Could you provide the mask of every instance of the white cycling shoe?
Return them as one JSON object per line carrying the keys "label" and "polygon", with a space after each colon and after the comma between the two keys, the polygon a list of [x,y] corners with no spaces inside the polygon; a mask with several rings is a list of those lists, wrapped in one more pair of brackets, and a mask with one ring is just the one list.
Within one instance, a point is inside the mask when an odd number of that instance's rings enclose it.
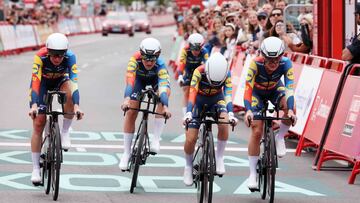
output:
{"label": "white cycling shoe", "polygon": [[159,153],[160,151],[160,142],[158,141],[152,141],[150,147],[150,151],[152,152]]}
{"label": "white cycling shoe", "polygon": [[279,158],[281,158],[285,156],[286,154],[286,147],[284,138],[280,138],[276,137],[275,141],[277,154]]}
{"label": "white cycling shoe", "polygon": [[189,167],[185,166],[184,171],[183,181],[186,186],[191,186],[193,183],[193,178],[192,167]]}
{"label": "white cycling shoe", "polygon": [[40,169],[33,169],[31,178],[31,182],[35,185],[37,185],[41,183]]}
{"label": "white cycling shoe", "polygon": [[119,168],[124,171],[128,170],[128,165],[130,157],[130,154],[126,154],[124,153],[121,158],[121,160],[119,164]]}
{"label": "white cycling shoe", "polygon": [[220,159],[216,159],[216,173],[219,175],[224,175],[225,173],[225,169],[223,157],[222,159],[218,158]]}
{"label": "white cycling shoe", "polygon": [[257,180],[256,175],[250,175],[248,179],[248,185],[247,185],[249,189],[249,190],[253,190],[258,189],[258,184]]}
{"label": "white cycling shoe", "polygon": [[66,151],[70,149],[71,147],[71,143],[70,136],[69,132],[65,133],[62,132],[61,135],[61,141],[62,149]]}

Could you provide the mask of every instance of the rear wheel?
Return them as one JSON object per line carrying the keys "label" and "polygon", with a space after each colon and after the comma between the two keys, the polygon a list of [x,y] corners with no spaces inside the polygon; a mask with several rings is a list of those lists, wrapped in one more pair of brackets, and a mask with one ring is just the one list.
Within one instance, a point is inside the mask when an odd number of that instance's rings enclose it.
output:
{"label": "rear wheel", "polygon": [[54,133],[54,149],[54,158],[52,164],[53,174],[52,179],[53,196],[53,200],[57,201],[59,191],[60,175],[61,164],[62,160],[61,141],[60,132],[59,128],[58,123],[54,123],[54,129],[53,127]]}
{"label": "rear wheel", "polygon": [[51,165],[51,161],[53,160],[52,147],[51,149],[52,145],[51,146],[52,140],[49,138],[53,136],[46,137],[44,138],[48,140],[46,141],[45,141],[43,146],[45,155],[44,157],[42,173],[42,180],[44,184],[45,194],[49,194],[51,186]]}
{"label": "rear wheel", "polygon": [[273,130],[269,128],[269,134],[270,143],[269,141],[270,147],[269,145],[268,170],[268,189],[269,199],[269,203],[273,203],[274,202],[275,190],[275,184],[276,166],[276,156],[274,136]]}
{"label": "rear wheel", "polygon": [[138,140],[137,141],[138,143],[134,145],[135,147],[133,150],[132,156],[136,156],[134,158],[134,167],[131,185],[130,189],[130,193],[133,193],[135,187],[136,187],[139,169],[141,164],[142,158],[142,154],[143,154],[145,150],[145,146],[144,142],[145,138],[145,132],[146,132],[144,123],[142,123],[140,127],[141,127],[141,129],[138,136],[139,136]]}

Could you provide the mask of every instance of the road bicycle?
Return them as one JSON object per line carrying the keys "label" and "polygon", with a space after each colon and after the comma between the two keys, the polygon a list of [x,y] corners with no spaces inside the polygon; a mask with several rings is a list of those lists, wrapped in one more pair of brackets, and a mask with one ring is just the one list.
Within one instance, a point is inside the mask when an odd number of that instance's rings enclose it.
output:
{"label": "road bicycle", "polygon": [[[127,108],[124,113],[125,114],[127,110],[133,110],[142,112],[143,114],[136,136],[135,141],[133,144],[131,155],[129,163],[128,171],[133,173],[132,178],[130,189],[130,193],[133,193],[134,189],[137,185],[137,181],[140,165],[145,165],[147,158],[151,155],[156,155],[155,152],[150,151],[150,144],[148,130],[148,118],[149,114],[160,115],[165,117],[165,124],[166,122],[166,118],[164,114],[157,113],[156,110],[157,105],[160,101],[160,99],[156,92],[152,88],[148,87],[137,94],[137,101],[139,101],[139,108]],[[145,104],[145,108],[141,108],[141,104]]]}
{"label": "road bicycle", "polygon": [[[260,145],[262,145],[262,152],[258,161],[257,166],[257,171],[258,189],[250,189],[252,193],[256,191],[260,192],[261,198],[265,199],[267,195],[269,199],[269,203],[273,203],[275,196],[275,182],[276,170],[278,167],[278,163],[276,147],[275,142],[275,136],[273,128],[273,121],[278,120],[290,120],[290,118],[283,118],[279,117],[279,112],[281,108],[278,104],[279,104],[280,99],[285,95],[281,95],[276,101],[277,101],[273,108],[269,108],[269,102],[266,98],[263,102],[264,106],[258,115],[254,115],[254,120],[260,120],[264,121],[263,139],[261,139]],[[271,114],[276,113],[275,117],[266,115],[269,113]]]}
{"label": "road bicycle", "polygon": [[[193,178],[195,185],[197,189],[197,202],[201,203],[205,202],[210,203],[212,202],[213,188],[214,177],[217,176],[221,177],[223,176],[216,173],[216,163],[214,145],[213,135],[212,130],[212,124],[232,124],[232,131],[234,127],[233,123],[220,121],[218,120],[223,118],[219,117],[220,113],[218,112],[207,111],[203,111],[200,115],[200,121],[198,121],[200,125],[198,136],[197,147],[193,160]],[[189,123],[195,123],[196,121],[191,121],[187,123],[186,130]],[[206,104],[204,108],[206,110]]]}

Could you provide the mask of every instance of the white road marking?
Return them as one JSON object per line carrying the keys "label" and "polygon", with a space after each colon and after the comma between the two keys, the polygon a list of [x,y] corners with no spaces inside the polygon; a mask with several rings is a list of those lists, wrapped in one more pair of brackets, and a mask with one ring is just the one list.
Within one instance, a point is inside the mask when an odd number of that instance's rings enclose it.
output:
{"label": "white road marking", "polygon": [[[72,148],[82,148],[86,150],[86,148],[101,149],[122,149],[124,148],[123,145],[103,145],[85,144],[71,144]],[[30,147],[30,143],[20,143],[4,142],[0,142],[0,146],[9,147]],[[226,147],[226,151],[239,152],[247,152],[247,148],[237,147]],[[163,150],[183,150],[183,146],[161,146],[160,148]],[[296,151],[296,149],[287,149],[286,151],[290,153],[292,153]]]}
{"label": "white road marking", "polygon": [[86,152],[88,151],[84,148],[78,147],[75,149],[79,152]]}

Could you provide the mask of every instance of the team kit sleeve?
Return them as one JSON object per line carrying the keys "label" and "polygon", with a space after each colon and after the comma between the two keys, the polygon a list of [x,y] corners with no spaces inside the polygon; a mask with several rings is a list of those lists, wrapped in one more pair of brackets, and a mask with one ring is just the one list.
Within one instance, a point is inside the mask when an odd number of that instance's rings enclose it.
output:
{"label": "team kit sleeve", "polygon": [[43,63],[40,57],[41,56],[35,55],[33,60],[32,75],[30,91],[30,105],[37,104],[39,105],[39,101],[40,87],[42,76],[42,71]]}
{"label": "team kit sleeve", "polygon": [[187,52],[184,47],[181,51],[180,56],[179,65],[177,69],[178,73],[179,76],[184,74],[185,66],[186,66],[187,56]]}
{"label": "team kit sleeve", "polygon": [[199,68],[198,68],[194,70],[191,81],[190,86],[188,101],[187,108],[187,112],[192,112],[194,106],[196,101],[196,97],[198,92],[200,80],[201,80],[201,74],[199,70]]}
{"label": "team kit sleeve", "polygon": [[285,72],[284,76],[285,88],[285,95],[288,109],[294,110],[294,71],[292,65],[292,63],[289,59],[285,64]]}
{"label": "team kit sleeve", "polygon": [[76,61],[76,56],[70,51],[68,51],[68,67],[70,67],[69,76],[71,84],[72,99],[73,103],[79,105],[80,97],[78,87],[78,71]]}
{"label": "team kit sleeve", "polygon": [[244,103],[246,111],[248,110],[252,110],[251,103],[252,105],[252,93],[255,81],[255,79],[257,72],[257,66],[254,60],[253,59],[250,63],[250,67],[249,67],[246,79],[245,86],[244,99]]}
{"label": "team kit sleeve", "polygon": [[138,65],[136,60],[134,56],[132,56],[129,61],[128,63],[126,75],[126,85],[124,98],[129,97],[132,93],[134,88],[136,76],[136,69]]}
{"label": "team kit sleeve", "polygon": [[227,111],[229,112],[233,112],[232,95],[232,87],[231,74],[229,70],[227,77],[225,81],[224,90],[224,97]]}
{"label": "team kit sleeve", "polygon": [[168,98],[170,91],[170,81],[169,83],[170,78],[166,67],[164,62],[162,60],[158,60],[160,65],[157,72],[158,78],[158,89],[161,103],[165,106],[168,106]]}

